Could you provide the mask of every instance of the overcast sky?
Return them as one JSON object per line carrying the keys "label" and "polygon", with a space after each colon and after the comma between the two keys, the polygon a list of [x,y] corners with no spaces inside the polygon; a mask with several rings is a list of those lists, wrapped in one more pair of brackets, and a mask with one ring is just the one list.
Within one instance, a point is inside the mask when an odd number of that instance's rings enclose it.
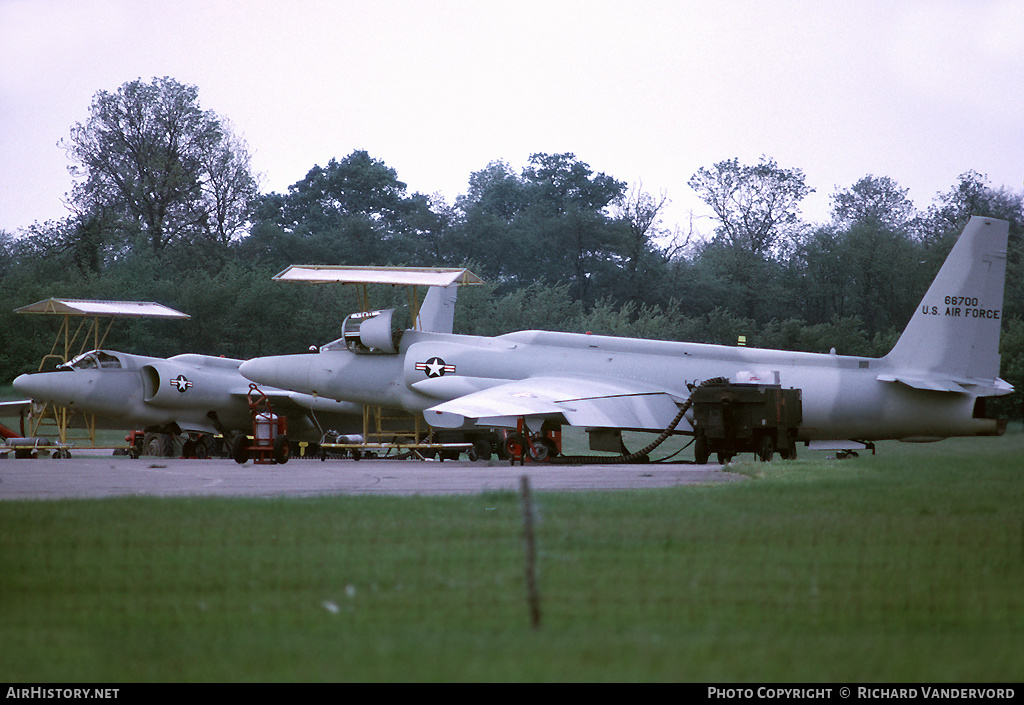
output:
{"label": "overcast sky", "polygon": [[[248,144],[263,192],[284,191],[314,167],[362,148],[395,170],[410,192],[439,193],[449,202],[466,191],[469,175],[500,159],[519,172],[532,152],[571,152],[593,169],[672,200],[663,225],[685,227],[690,213],[707,213],[686,183],[695,170],[732,157],[753,165],[764,154],[785,168],[801,168],[815,193],[804,202],[803,216],[814,223],[827,221],[831,194],[868,174],[891,177],[923,208],[971,169],[1018,193],[1024,188],[1024,2],[1017,0],[778,0],[753,1],[448,0],[237,0],[0,0],[0,228],[9,231],[68,215],[61,199],[71,188],[67,157],[57,144],[76,122],[85,122],[95,92],[163,75],[198,87],[201,107],[228,119]],[[695,224],[706,233],[714,226],[704,218]]]}

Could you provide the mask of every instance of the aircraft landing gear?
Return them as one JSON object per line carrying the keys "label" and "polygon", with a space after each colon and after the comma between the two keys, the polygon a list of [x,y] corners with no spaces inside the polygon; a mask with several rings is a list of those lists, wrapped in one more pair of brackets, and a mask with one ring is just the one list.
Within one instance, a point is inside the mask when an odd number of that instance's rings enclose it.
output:
{"label": "aircraft landing gear", "polygon": [[169,458],[174,456],[174,437],[171,433],[153,432],[147,432],[144,437],[142,448],[142,455]]}
{"label": "aircraft landing gear", "polygon": [[528,459],[533,462],[547,462],[560,454],[560,433],[556,431],[542,431],[538,434],[531,433],[523,420],[520,420],[517,430],[509,434],[504,443],[504,450],[510,460],[510,465],[515,465],[517,460],[522,464]]}

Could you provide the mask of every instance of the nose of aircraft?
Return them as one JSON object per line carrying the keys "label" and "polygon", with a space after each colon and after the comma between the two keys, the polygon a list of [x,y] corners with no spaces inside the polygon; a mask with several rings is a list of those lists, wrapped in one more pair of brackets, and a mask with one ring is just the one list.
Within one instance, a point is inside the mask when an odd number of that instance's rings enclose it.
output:
{"label": "nose of aircraft", "polygon": [[29,392],[25,385],[28,384],[27,375],[23,374],[16,378],[13,382],[13,387],[19,392],[28,396]]}
{"label": "nose of aircraft", "polygon": [[300,381],[295,373],[295,365],[279,357],[265,357],[251,359],[241,364],[239,371],[244,377],[260,385],[304,391],[304,384],[298,384]]}
{"label": "nose of aircraft", "polygon": [[62,373],[45,372],[41,373],[22,374],[13,381],[13,387],[21,394],[38,401],[52,401],[55,388],[53,375]]}

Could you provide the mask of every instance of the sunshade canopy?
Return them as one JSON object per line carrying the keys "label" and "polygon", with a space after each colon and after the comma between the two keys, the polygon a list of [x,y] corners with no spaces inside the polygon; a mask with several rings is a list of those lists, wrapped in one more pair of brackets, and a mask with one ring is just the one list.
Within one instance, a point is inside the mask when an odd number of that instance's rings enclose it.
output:
{"label": "sunshade canopy", "polygon": [[448,286],[454,284],[463,285],[484,283],[481,279],[467,269],[461,268],[376,267],[362,267],[319,265],[292,265],[275,276],[273,280],[306,283],[377,284],[385,284],[409,286]]}
{"label": "sunshade canopy", "polygon": [[189,315],[157,303],[149,302],[85,300],[51,298],[16,309],[15,313],[98,317],[111,318],[144,318],[189,319]]}

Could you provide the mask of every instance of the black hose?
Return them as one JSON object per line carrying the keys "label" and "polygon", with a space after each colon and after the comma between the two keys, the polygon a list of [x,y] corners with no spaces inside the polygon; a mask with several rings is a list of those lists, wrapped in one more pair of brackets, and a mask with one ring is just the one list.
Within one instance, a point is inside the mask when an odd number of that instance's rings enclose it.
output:
{"label": "black hose", "polygon": [[[683,405],[674,419],[653,442],[644,448],[633,453],[616,456],[557,456],[547,461],[554,464],[623,464],[641,462],[671,435],[682,418],[692,405],[693,395],[691,389],[691,395]],[[710,384],[716,384],[727,383],[729,379],[722,377],[704,380],[698,387]]]}

